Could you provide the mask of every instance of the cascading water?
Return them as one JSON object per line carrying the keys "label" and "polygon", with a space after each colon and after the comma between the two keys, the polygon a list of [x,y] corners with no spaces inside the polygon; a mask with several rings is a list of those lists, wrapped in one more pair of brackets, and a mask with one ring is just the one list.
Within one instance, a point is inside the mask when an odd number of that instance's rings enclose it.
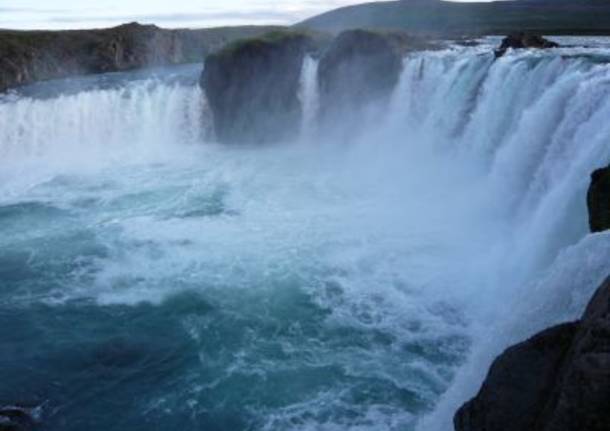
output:
{"label": "cascading water", "polygon": [[316,122],[318,114],[319,104],[319,95],[317,75],[318,73],[318,61],[310,56],[305,56],[302,69],[299,98],[301,103],[303,112],[302,116],[301,133],[301,140],[305,143],[315,137],[316,126]]}
{"label": "cascading water", "polygon": [[129,153],[131,157],[140,157],[149,152],[153,152],[169,142],[195,144],[200,142],[205,132],[206,113],[202,93],[195,78],[201,67],[186,66],[173,71],[129,80],[121,74],[111,75],[109,79],[83,78],[77,87],[78,91],[70,91],[71,87],[64,83],[38,84],[42,89],[26,89],[23,94],[11,94],[0,99],[0,156],[3,160],[18,162],[27,159],[40,159],[46,162],[50,159],[62,160],[73,155],[95,158],[115,151]]}
{"label": "cascading water", "polygon": [[[303,144],[259,148],[225,147],[210,143],[206,108],[193,67],[155,77],[120,76],[108,86],[103,77],[91,78],[92,86],[58,94],[17,94],[0,99],[0,356],[0,401],[42,404],[45,429],[373,430],[448,431],[454,409],[476,391],[493,357],[508,345],[552,324],[576,317],[608,271],[610,235],[587,235],[585,196],[590,171],[609,162],[610,48],[568,48],[555,52],[512,52],[495,62],[488,46],[414,54],[405,59],[404,70],[382,124],[372,124],[348,146],[319,145],[314,136],[318,106],[316,61],[306,58],[302,72]],[[57,84],[41,84],[38,93]]]}

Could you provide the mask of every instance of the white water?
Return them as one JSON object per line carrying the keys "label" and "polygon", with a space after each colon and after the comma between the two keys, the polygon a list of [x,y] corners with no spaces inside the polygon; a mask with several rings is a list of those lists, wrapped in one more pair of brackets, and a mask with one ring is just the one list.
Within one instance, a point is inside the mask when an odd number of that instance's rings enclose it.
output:
{"label": "white water", "polygon": [[303,63],[301,78],[299,98],[301,102],[302,108],[301,140],[305,143],[315,137],[316,129],[317,117],[319,110],[319,89],[317,84],[318,62],[310,56],[306,56]]}
{"label": "white water", "polygon": [[[206,109],[197,86],[142,80],[115,89],[100,89],[49,99],[22,98],[0,102],[0,204],[41,200],[71,210],[84,200],[97,199],[95,212],[82,212],[82,220],[111,251],[108,256],[94,259],[92,275],[76,273],[68,285],[50,292],[19,291],[18,300],[61,304],[76,298],[94,298],[100,305],[157,302],[181,289],[196,289],[227,308],[243,314],[268,313],[274,320],[272,298],[282,298],[294,283],[328,314],[322,328],[329,332],[346,328],[371,335],[367,345],[336,346],[317,339],[281,339],[288,352],[303,352],[307,364],[337,364],[352,378],[380,379],[395,388],[416,393],[428,414],[418,419],[399,403],[354,405],[348,396],[350,385],[333,387],[293,404],[265,412],[265,429],[409,429],[415,422],[420,431],[449,431],[454,410],[476,392],[493,358],[505,347],[549,325],[579,316],[594,289],[608,273],[610,235],[587,235],[585,195],[591,171],[610,162],[610,66],[582,55],[604,56],[605,50],[566,49],[564,59],[552,52],[511,53],[496,62],[486,47],[417,54],[406,59],[403,73],[383,122],[372,124],[347,147],[306,145],[244,149],[224,148],[206,141]],[[318,103],[315,60],[305,59],[302,78],[303,142],[315,134]],[[245,348],[232,368],[257,366],[257,373],[298,365],[255,361]],[[183,324],[197,341],[208,322],[190,319]],[[334,411],[362,409],[352,422]],[[222,208],[216,213],[200,203],[220,199]],[[30,239],[46,234],[28,229],[24,236]],[[413,345],[428,351],[422,355],[410,354]],[[190,218],[193,209],[210,215]],[[390,342],[372,341],[380,334]]]}
{"label": "white water", "polygon": [[136,162],[156,157],[168,151],[168,143],[183,145],[200,144],[206,133],[208,114],[201,91],[197,85],[175,82],[167,82],[172,75],[163,79],[152,76],[136,80],[126,85],[115,85],[108,88],[95,85],[95,77],[85,79],[92,82],[87,91],[67,92],[48,98],[25,95],[9,95],[0,100],[0,158],[5,168],[18,166],[25,161],[30,162],[38,161],[43,164],[63,164],[67,166],[83,163],[98,162],[102,159],[111,162],[126,160]]}
{"label": "white water", "polygon": [[402,131],[418,146],[423,142],[468,168],[485,190],[479,196],[475,189],[462,190],[462,197],[469,206],[483,203],[495,225],[488,238],[491,247],[481,256],[472,256],[473,274],[466,266],[458,277],[468,279],[477,287],[467,295],[473,343],[469,361],[459,371],[452,385],[432,415],[420,423],[419,430],[451,429],[451,418],[458,406],[476,392],[493,358],[506,347],[550,325],[578,317],[595,289],[610,272],[610,238],[607,234],[587,236],[585,196],[590,174],[595,168],[607,165],[610,160],[610,125],[602,119],[610,117],[610,65],[594,64],[579,51],[566,49],[564,58],[552,53],[540,52],[513,53],[495,62],[488,56],[463,56],[461,52],[420,55],[407,59],[399,90],[396,95],[392,115],[403,120]]}

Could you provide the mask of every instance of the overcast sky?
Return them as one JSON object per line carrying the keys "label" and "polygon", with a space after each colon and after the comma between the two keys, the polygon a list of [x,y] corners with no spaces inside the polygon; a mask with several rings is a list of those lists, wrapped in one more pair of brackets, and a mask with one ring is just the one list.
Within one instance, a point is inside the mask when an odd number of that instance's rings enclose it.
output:
{"label": "overcast sky", "polygon": [[51,28],[55,29],[104,27],[132,21],[155,24],[166,27],[206,27],[224,25],[257,24],[291,24],[313,15],[338,7],[360,2],[356,0],[96,0],[0,0],[0,28],[16,28],[20,29]]}

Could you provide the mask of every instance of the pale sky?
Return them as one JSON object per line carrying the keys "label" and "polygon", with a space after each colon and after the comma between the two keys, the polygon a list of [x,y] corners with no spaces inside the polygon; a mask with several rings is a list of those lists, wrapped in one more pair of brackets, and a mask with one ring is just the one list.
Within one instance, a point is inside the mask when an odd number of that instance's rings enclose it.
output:
{"label": "pale sky", "polygon": [[258,24],[293,24],[303,19],[331,9],[360,2],[356,0],[99,0],[95,1],[77,0],[0,0],[0,28],[33,29],[54,29],[106,27],[132,21],[144,23],[153,23],[163,27],[207,27],[225,25]]}

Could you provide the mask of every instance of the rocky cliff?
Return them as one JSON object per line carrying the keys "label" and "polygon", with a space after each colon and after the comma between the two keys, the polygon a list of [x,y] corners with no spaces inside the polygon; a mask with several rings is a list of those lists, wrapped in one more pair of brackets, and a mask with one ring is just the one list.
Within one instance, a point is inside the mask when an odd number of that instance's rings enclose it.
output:
{"label": "rocky cliff", "polygon": [[205,55],[238,38],[251,37],[270,30],[270,27],[243,27],[196,30],[174,30],[162,29],[152,25],[143,25],[132,23],[109,29],[66,31],[0,31],[0,93],[10,88],[38,81],[68,77],[76,75],[126,70],[147,67],[196,62],[201,62]]}
{"label": "rocky cliff", "polygon": [[[357,116],[359,112],[372,104],[387,102],[398,82],[402,69],[402,62],[406,52],[433,48],[432,43],[410,36],[402,32],[382,32],[366,30],[351,30],[342,33],[334,39],[320,60],[318,75],[320,91],[320,114],[322,125],[335,123],[338,117],[349,111]],[[360,122],[356,117],[354,125]]]}
{"label": "rocky cliff", "polygon": [[319,50],[319,40],[307,33],[283,32],[274,32],[258,37],[236,42],[207,58],[201,81],[214,115],[215,132],[219,141],[226,143],[269,143],[293,138],[299,130],[301,118],[301,106],[298,95],[302,63],[306,54]]}
{"label": "rocky cliff", "polygon": [[301,104],[299,100],[300,79],[304,56],[308,54],[319,58],[318,79],[320,94],[320,123],[333,124],[337,115],[345,111],[356,112],[371,103],[386,101],[397,84],[402,68],[402,58],[408,51],[432,48],[432,44],[399,32],[379,32],[360,30],[346,31],[333,39],[326,35],[297,32],[275,32],[256,38],[239,41],[208,57],[202,79],[202,84],[214,115],[215,129],[219,142],[232,143],[266,143],[287,140],[295,136],[301,124]]}
{"label": "rocky cliff", "polygon": [[[461,431],[609,431],[610,427],[610,280],[609,277],[596,292],[580,320],[550,328],[507,350],[495,360],[479,393],[456,413],[454,420],[455,430]],[[610,229],[610,168],[594,171],[588,194],[588,202],[592,232],[597,232]]]}
{"label": "rocky cliff", "polygon": [[596,292],[580,321],[560,325],[547,330],[518,345],[511,347],[494,362],[478,395],[459,410],[454,418],[455,430],[461,431],[608,431],[610,427],[610,411],[608,407],[610,400],[610,277]]}

